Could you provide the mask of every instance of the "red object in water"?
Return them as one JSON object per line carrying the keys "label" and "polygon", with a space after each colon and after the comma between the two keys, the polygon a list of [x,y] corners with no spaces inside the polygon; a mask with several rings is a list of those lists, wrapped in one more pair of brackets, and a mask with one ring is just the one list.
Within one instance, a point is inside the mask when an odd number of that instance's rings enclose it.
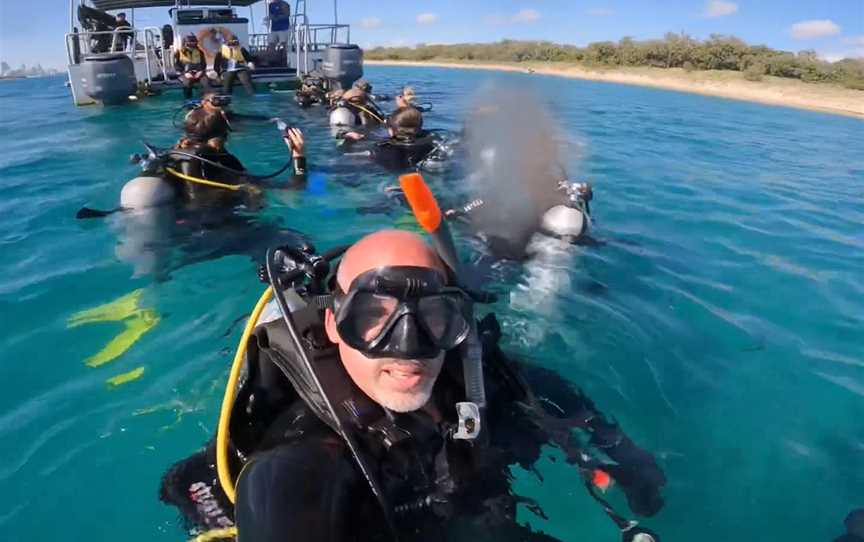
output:
{"label": "red object in water", "polygon": [[611,486],[613,481],[610,475],[606,472],[600,469],[594,469],[592,476],[592,483],[601,490],[605,492]]}

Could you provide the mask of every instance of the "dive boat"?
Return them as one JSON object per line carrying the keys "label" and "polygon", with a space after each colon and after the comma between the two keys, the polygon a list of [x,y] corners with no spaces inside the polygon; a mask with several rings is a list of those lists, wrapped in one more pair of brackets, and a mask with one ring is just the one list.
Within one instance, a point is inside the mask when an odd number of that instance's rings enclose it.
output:
{"label": "dive boat", "polygon": [[[221,83],[213,68],[213,57],[232,36],[256,59],[251,75],[253,84],[270,88],[296,88],[301,77],[314,70],[340,69],[362,70],[362,51],[350,42],[350,25],[338,23],[337,1],[333,0],[334,22],[327,24],[311,24],[307,16],[307,0],[295,0],[290,17],[289,39],[274,46],[269,45],[269,27],[256,32],[255,17],[266,16],[268,3],[262,0],[70,0],[70,29],[65,38],[68,66],[68,82],[75,105],[105,104],[112,105],[125,103],[131,97],[147,95],[181,88],[173,64],[174,53],[182,44],[184,36],[195,35],[205,53],[212,84],[217,88]],[[146,8],[168,8],[166,24],[159,26],[135,26],[135,11]],[[119,25],[116,16],[120,11],[127,15],[127,25]],[[248,18],[238,14],[237,8],[249,8]]]}

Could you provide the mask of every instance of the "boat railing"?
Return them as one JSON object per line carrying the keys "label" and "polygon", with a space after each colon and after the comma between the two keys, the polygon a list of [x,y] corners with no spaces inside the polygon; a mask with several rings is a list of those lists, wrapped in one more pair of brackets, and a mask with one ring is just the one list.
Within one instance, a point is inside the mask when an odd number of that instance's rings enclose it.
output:
{"label": "boat railing", "polygon": [[[144,60],[146,80],[149,84],[160,72],[163,80],[169,79],[166,67],[167,60],[166,49],[160,29],[155,27],[146,27],[100,31],[75,31],[65,34],[65,40],[68,63],[70,66],[79,64],[86,55],[101,54],[123,53],[133,61]],[[151,64],[155,58],[156,64],[156,71]]]}

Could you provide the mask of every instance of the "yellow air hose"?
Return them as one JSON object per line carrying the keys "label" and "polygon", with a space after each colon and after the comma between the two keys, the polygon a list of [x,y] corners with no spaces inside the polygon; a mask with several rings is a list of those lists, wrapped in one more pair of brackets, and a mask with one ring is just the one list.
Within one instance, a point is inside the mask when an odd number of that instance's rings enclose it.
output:
{"label": "yellow air hose", "polygon": [[369,109],[364,106],[355,103],[347,102],[349,105],[367,113],[380,122],[384,124],[385,120],[375,113]]}
{"label": "yellow air hose", "polygon": [[186,181],[207,186],[233,191],[246,190],[256,190],[257,188],[248,184],[233,185],[209,180],[187,175],[167,166],[165,170],[172,175]]}
{"label": "yellow air hose", "polygon": [[252,312],[246,324],[233,360],[226,387],[221,408],[217,432],[216,451],[216,462],[219,481],[223,491],[231,503],[235,503],[235,491],[234,482],[231,477],[228,459],[229,423],[236,395],[237,384],[245,358],[248,340],[260,316],[273,294],[272,287],[268,286],[259,299]]}
{"label": "yellow air hose", "polygon": [[215,529],[202,533],[195,537],[189,540],[189,542],[210,542],[223,539],[231,539],[237,536],[237,527],[228,527],[230,528]]}

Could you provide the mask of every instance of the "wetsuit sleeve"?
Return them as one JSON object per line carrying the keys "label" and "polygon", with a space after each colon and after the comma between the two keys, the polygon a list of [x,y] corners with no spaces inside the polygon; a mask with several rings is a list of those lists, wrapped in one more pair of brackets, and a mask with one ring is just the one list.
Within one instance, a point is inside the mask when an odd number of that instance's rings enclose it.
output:
{"label": "wetsuit sleeve", "polygon": [[214,58],[213,67],[217,74],[221,75],[223,70],[223,58],[220,51],[215,54]]}
{"label": "wetsuit sleeve", "polygon": [[179,73],[178,74],[183,72],[183,67],[181,62],[180,61],[180,55],[178,50],[174,54],[173,59],[175,72]]}
{"label": "wetsuit sleeve", "polygon": [[241,48],[241,53],[244,59],[247,63],[249,62],[253,62],[255,61],[254,57],[250,54],[246,48]]}
{"label": "wetsuit sleeve", "polygon": [[240,474],[237,486],[235,518],[238,529],[238,542],[345,542],[354,539],[350,529],[350,512],[356,505],[358,478],[353,465],[349,460],[342,444],[322,437],[311,437],[305,440],[282,445],[253,459]]}

